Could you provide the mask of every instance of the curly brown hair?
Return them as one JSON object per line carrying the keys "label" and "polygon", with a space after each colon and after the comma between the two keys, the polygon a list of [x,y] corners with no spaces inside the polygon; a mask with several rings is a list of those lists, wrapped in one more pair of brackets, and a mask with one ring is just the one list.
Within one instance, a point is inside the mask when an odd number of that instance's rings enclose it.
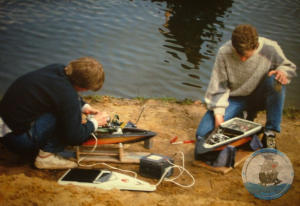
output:
{"label": "curly brown hair", "polygon": [[72,84],[81,88],[82,88],[95,91],[99,90],[102,86],[104,82],[105,78],[105,74],[102,66],[96,59],[89,57],[81,57],[70,62],[65,68],[65,72],[66,74],[69,78]]}
{"label": "curly brown hair", "polygon": [[256,30],[256,28],[251,25],[247,24],[240,24],[242,25],[238,25],[234,30],[232,34],[232,40],[231,38],[232,44],[233,46],[239,55],[244,56],[245,52],[246,51],[253,50],[257,48],[259,44],[258,43],[258,34]]}

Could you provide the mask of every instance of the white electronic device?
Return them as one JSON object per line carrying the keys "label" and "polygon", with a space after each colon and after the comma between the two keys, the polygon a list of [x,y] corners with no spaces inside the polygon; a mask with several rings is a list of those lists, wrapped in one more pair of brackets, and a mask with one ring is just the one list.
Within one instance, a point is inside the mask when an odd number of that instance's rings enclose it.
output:
{"label": "white electronic device", "polygon": [[69,169],[58,181],[59,184],[66,185],[70,184],[82,186],[94,187],[106,190],[117,189],[121,190],[144,191],[155,191],[157,186],[149,184],[149,183],[130,176],[119,173],[106,170],[90,169],[80,169],[76,168],[74,169]]}

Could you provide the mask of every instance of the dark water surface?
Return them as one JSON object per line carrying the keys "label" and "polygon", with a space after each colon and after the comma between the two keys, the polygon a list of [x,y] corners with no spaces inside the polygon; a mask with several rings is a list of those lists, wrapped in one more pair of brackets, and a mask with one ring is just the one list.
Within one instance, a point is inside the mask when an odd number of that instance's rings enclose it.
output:
{"label": "dark water surface", "polygon": [[[199,0],[172,1],[130,0],[59,0],[26,0],[22,1],[14,0],[6,1],[0,0],[0,97],[7,88],[18,76],[51,63],[62,63],[66,64],[73,59],[83,56],[92,56],[100,60],[104,67],[107,77],[103,89],[97,94],[121,97],[169,97],[197,99],[202,99],[205,92],[218,48],[231,37],[231,32],[238,23],[250,23],[257,27],[258,31],[261,35],[277,41],[283,49],[286,56],[299,67],[300,61],[300,0],[211,0],[207,1]],[[299,75],[288,87],[286,105],[300,108],[300,97],[297,92],[300,87]]]}

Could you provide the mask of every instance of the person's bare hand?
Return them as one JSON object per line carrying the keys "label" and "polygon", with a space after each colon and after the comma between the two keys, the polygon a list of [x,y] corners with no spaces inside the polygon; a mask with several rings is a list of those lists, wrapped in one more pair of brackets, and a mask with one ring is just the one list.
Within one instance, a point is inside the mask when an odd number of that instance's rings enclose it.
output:
{"label": "person's bare hand", "polygon": [[224,118],[223,115],[216,114],[214,117],[215,117],[215,128],[218,128],[221,124],[222,123],[224,122]]}
{"label": "person's bare hand", "polygon": [[277,70],[273,70],[269,72],[268,75],[269,76],[275,75],[275,79],[280,83],[283,85],[287,84],[288,83],[288,79],[286,75],[283,71]]}
{"label": "person's bare hand", "polygon": [[109,119],[109,115],[105,112],[99,112],[92,117],[97,120],[98,124],[98,126],[103,126],[107,124]]}

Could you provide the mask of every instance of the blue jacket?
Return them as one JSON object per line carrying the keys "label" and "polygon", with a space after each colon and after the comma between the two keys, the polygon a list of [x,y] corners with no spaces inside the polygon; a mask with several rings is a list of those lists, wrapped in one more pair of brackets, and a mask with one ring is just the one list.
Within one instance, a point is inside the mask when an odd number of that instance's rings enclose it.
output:
{"label": "blue jacket", "polygon": [[64,65],[54,64],[45,67],[41,69],[30,72],[18,78],[7,90],[0,103],[0,115],[4,121],[14,133],[19,134],[25,132],[30,129],[30,125],[41,115],[47,113],[52,113],[56,118],[58,135],[67,145],[79,145],[88,139],[90,134],[94,131],[94,126],[92,122],[88,120],[86,124],[82,124],[81,107],[84,102],[81,99],[64,72]]}

